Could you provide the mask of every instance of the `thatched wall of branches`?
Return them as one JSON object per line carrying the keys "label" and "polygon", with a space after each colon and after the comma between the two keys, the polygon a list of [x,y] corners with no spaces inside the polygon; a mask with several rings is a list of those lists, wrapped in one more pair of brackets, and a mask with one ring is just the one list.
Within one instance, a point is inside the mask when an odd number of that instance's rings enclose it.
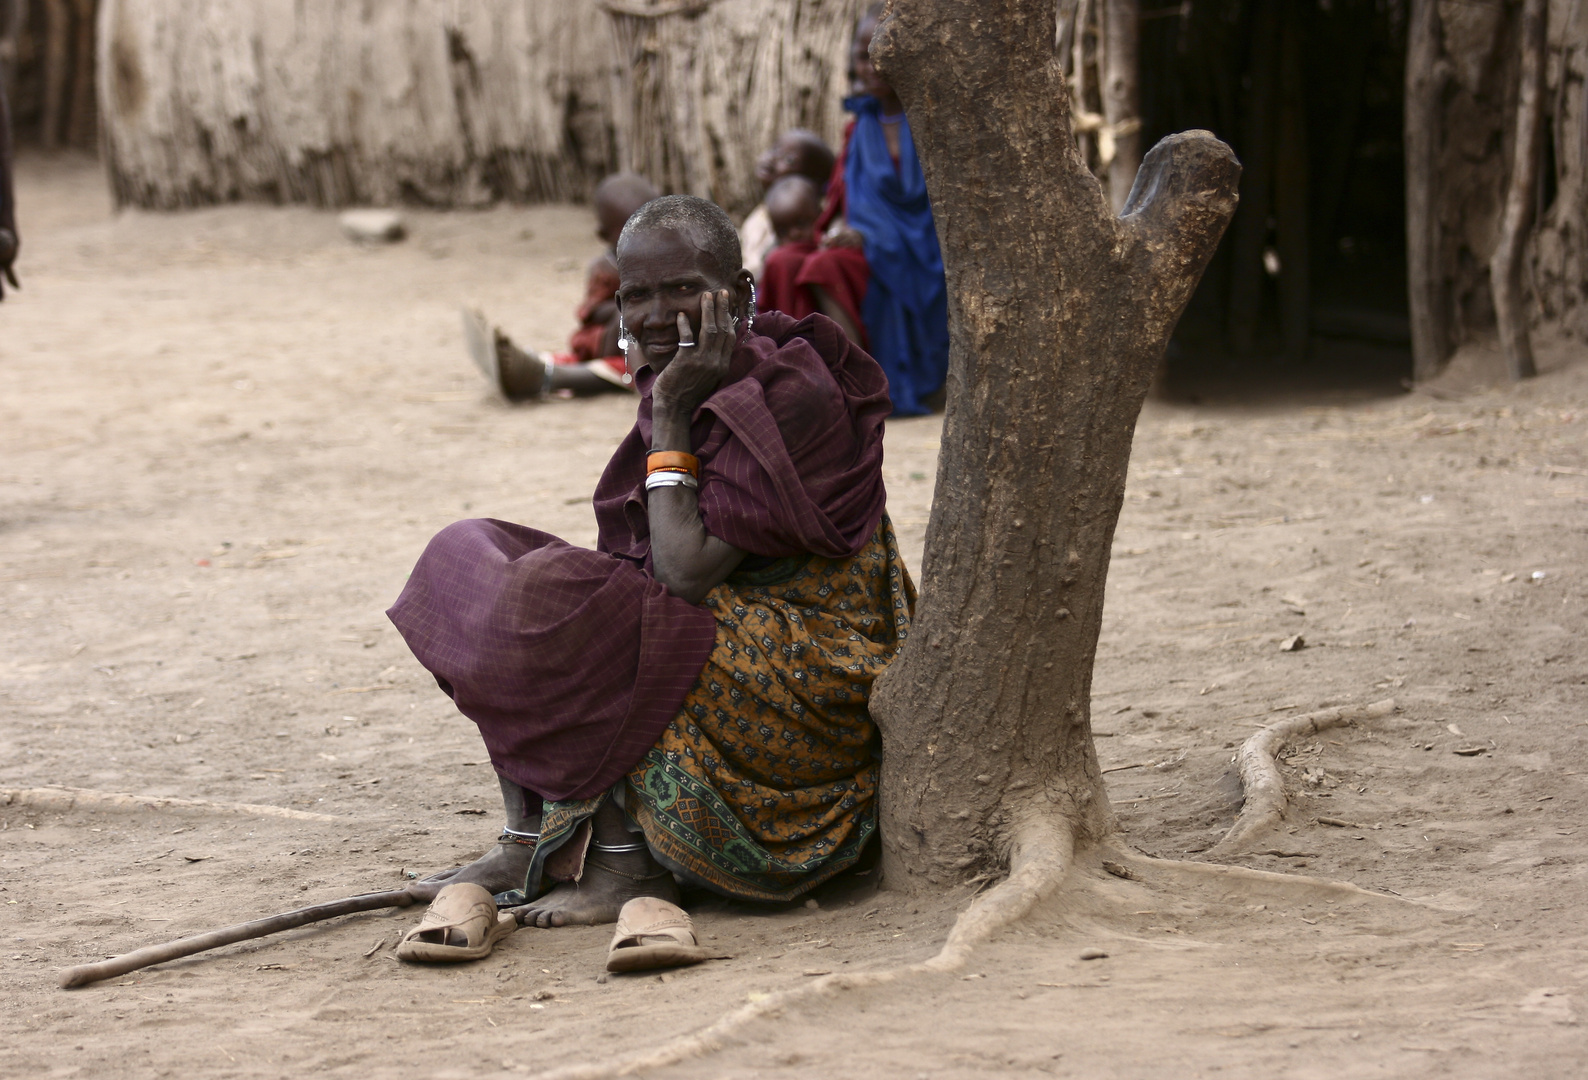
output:
{"label": "thatched wall of branches", "polygon": [[[1409,198],[1431,205],[1429,232],[1409,236],[1410,246],[1426,245],[1427,278],[1418,283],[1414,250],[1413,294],[1422,289],[1429,317],[1427,374],[1460,345],[1494,335],[1496,318],[1490,262],[1501,239],[1502,209],[1514,178],[1521,53],[1520,0],[1483,4],[1429,0],[1430,46],[1422,84],[1434,102],[1426,162],[1420,163],[1408,145]],[[1588,1],[1548,0],[1545,6],[1542,148],[1523,184],[1533,189],[1531,223],[1522,281],[1527,319],[1534,327],[1551,326],[1588,341],[1588,93]],[[1416,56],[1408,62],[1415,75]]]}
{"label": "thatched wall of branches", "polygon": [[1529,279],[1536,322],[1560,325],[1579,340],[1588,341],[1588,0],[1551,0],[1550,11],[1549,51],[1545,77],[1547,151],[1541,196],[1542,213],[1529,257]]}
{"label": "thatched wall of branches", "polygon": [[861,0],[469,0],[389,0],[381,5],[352,0],[102,0],[99,27],[100,98],[107,169],[119,202],[163,208],[245,199],[336,205],[414,202],[443,206],[578,198],[607,171],[633,166],[667,189],[707,195],[738,210],[754,203],[753,160],[784,127],[805,126],[838,137],[850,30]]}
{"label": "thatched wall of branches", "polygon": [[809,127],[836,144],[842,125],[841,102],[848,89],[848,50],[855,20],[866,0],[605,0],[623,80],[615,99],[618,139],[625,165],[645,174],[668,191],[698,193],[736,211],[748,210],[761,196],[752,173],[755,158],[783,129]]}
{"label": "thatched wall of branches", "polygon": [[100,94],[106,162],[115,193],[121,202],[164,208],[241,199],[337,204],[416,201],[438,205],[472,205],[498,198],[529,200],[576,196],[616,158],[609,118],[615,59],[596,44],[607,31],[605,14],[590,4],[505,0],[364,2],[355,0],[104,0],[100,23]]}

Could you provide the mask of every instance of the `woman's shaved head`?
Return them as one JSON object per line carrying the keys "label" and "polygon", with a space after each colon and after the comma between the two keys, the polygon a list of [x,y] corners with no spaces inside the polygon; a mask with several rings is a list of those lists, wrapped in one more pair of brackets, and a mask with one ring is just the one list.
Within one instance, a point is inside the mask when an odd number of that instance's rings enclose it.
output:
{"label": "woman's shaved head", "polygon": [[743,268],[742,251],[737,231],[732,221],[722,209],[708,200],[686,195],[674,195],[653,199],[630,216],[617,242],[616,249],[619,256],[642,234],[670,231],[685,237],[708,256],[724,282],[732,281]]}

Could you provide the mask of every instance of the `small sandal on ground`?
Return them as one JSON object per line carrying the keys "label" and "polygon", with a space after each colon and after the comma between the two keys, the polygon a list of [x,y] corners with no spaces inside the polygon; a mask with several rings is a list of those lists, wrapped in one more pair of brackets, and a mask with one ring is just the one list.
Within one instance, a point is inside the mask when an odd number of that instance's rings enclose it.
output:
{"label": "small sandal on ground", "polygon": [[710,952],[699,945],[690,916],[675,904],[653,897],[638,897],[627,902],[621,909],[607,958],[606,969],[610,972],[632,972],[696,964],[710,958]]}
{"label": "small sandal on ground", "polygon": [[412,962],[458,962],[480,959],[490,954],[497,942],[517,929],[517,921],[511,914],[499,913],[494,898],[484,887],[473,883],[456,883],[441,889],[418,925],[403,936],[395,952],[399,959]]}

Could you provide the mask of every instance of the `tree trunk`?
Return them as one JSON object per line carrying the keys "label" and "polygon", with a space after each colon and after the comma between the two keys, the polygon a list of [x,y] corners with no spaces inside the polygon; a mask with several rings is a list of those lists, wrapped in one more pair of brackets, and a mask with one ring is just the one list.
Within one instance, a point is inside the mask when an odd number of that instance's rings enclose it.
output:
{"label": "tree trunk", "polygon": [[1141,163],[1141,122],[1139,63],[1140,14],[1138,0],[1107,0],[1105,11],[1104,66],[1102,93],[1105,119],[1112,137],[1113,151],[1107,172],[1110,202],[1116,215],[1122,211]]}
{"label": "tree trunk", "polygon": [[1437,0],[1411,0],[1407,45],[1404,138],[1406,192],[1408,300],[1415,380],[1431,379],[1442,368],[1450,353],[1442,238],[1439,216],[1440,199],[1439,162],[1441,153],[1442,97],[1447,77],[1440,56],[1440,26]]}
{"label": "tree trunk", "polygon": [[884,737],[882,816],[886,874],[898,887],[999,870],[1013,840],[1036,820],[1063,819],[1082,836],[1096,836],[1111,824],[1089,725],[1090,687],[1112,538],[1122,500],[1135,420],[1175,324],[1233,212],[1239,167],[1228,147],[1203,131],[1169,137],[1148,153],[1121,218],[1114,215],[1073,141],[1063,70],[1056,54],[1053,0],[913,0],[891,4],[871,53],[906,105],[932,198],[949,281],[951,353],[948,411],[922,577],[921,601],[909,644],[886,674],[871,703]]}
{"label": "tree trunk", "polygon": [[1500,342],[1510,376],[1514,380],[1533,377],[1536,373],[1529,332],[1522,275],[1524,249],[1533,221],[1539,174],[1543,110],[1546,1],[1524,0],[1513,162],[1503,209],[1499,240],[1490,263],[1490,278]]}
{"label": "tree trunk", "polygon": [[607,16],[593,4],[543,0],[392,0],[374,4],[356,0],[103,0],[100,18],[100,107],[107,167],[118,202],[164,209],[245,198],[333,205],[413,201],[437,205],[476,205],[498,198],[530,201],[578,197],[617,163],[609,113],[615,64]]}

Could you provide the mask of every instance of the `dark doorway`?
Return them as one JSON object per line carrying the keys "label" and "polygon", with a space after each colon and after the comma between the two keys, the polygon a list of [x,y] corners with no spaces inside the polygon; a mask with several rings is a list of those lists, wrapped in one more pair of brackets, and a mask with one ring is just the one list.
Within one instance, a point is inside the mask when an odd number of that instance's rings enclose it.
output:
{"label": "dark doorway", "polygon": [[51,148],[67,146],[93,150],[96,143],[97,109],[95,94],[95,33],[99,0],[46,0],[42,4],[25,0],[0,0],[0,73],[10,106],[14,137],[20,142]]}
{"label": "dark doorway", "polygon": [[1187,395],[1220,383],[1396,388],[1411,372],[1407,313],[1403,147],[1405,0],[1189,0],[1159,9],[1143,4],[1141,83],[1146,143],[1174,131],[1206,127],[1231,144],[1244,164],[1240,208],[1182,323],[1170,351],[1166,389]]}

